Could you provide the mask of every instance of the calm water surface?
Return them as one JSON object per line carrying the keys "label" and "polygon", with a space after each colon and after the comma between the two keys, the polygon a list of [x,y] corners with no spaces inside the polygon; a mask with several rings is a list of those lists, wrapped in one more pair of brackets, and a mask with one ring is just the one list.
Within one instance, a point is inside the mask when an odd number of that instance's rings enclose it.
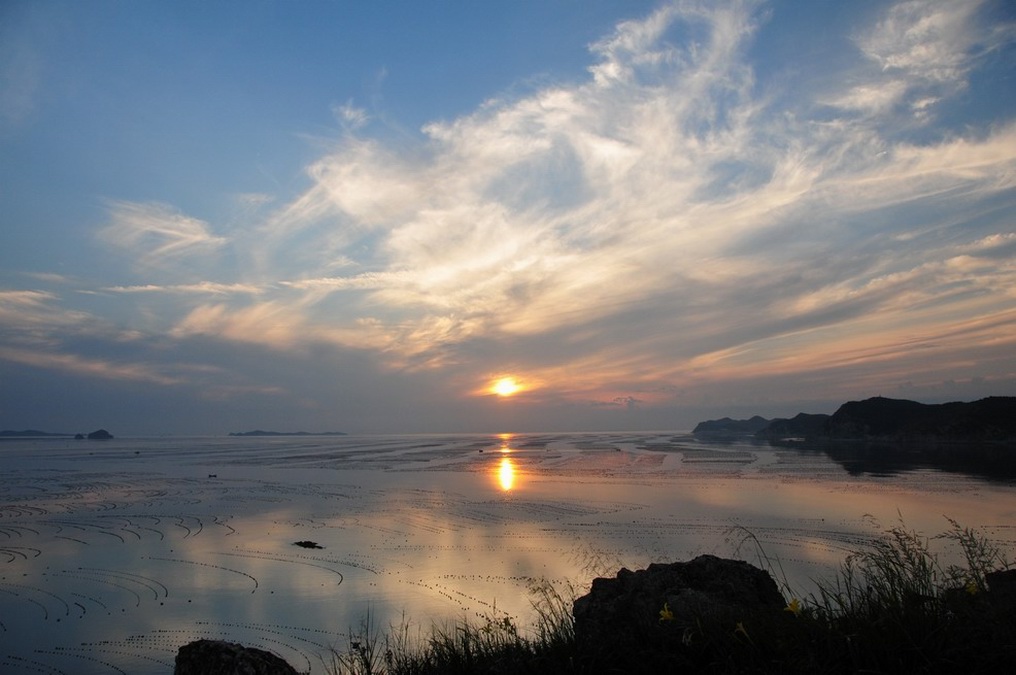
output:
{"label": "calm water surface", "polygon": [[[757,547],[742,542],[750,531],[795,588],[807,593],[812,579],[830,575],[848,551],[899,520],[930,535],[949,528],[944,515],[978,528],[1013,551],[1016,546],[1016,483],[973,474],[839,456],[742,442],[706,443],[682,433],[120,439],[106,442],[51,440],[0,441],[0,673],[171,673],[177,647],[205,636],[273,650],[303,672],[325,673],[329,647],[343,647],[367,615],[380,630],[405,619],[425,634],[433,622],[511,615],[524,627],[531,619],[529,584],[542,579],[583,588],[593,577],[709,553],[758,561]],[[295,541],[312,541],[322,548],[298,548]]]}

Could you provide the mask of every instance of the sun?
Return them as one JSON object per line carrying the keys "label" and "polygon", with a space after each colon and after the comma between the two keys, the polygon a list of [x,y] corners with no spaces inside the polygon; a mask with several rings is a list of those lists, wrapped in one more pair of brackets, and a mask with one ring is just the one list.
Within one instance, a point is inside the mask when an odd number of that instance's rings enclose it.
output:
{"label": "sun", "polygon": [[513,395],[521,390],[521,386],[514,377],[502,377],[494,382],[489,391],[501,397],[508,397]]}

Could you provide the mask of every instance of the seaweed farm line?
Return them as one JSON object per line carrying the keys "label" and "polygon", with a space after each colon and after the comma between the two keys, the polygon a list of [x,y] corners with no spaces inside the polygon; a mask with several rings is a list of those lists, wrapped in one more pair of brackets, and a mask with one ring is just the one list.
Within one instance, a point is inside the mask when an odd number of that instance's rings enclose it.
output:
{"label": "seaweed farm line", "polygon": [[902,517],[907,527],[932,535],[947,529],[946,515],[1013,549],[1016,544],[1016,484],[926,467],[871,473],[839,463],[818,450],[778,448],[749,442],[707,443],[679,433],[172,438],[83,441],[55,438],[0,441],[0,673],[169,674],[178,647],[198,638],[224,639],[273,651],[301,671],[326,674],[330,648],[343,648],[367,616],[381,632],[404,618],[424,635],[432,624],[510,615],[524,628],[533,618],[527,588],[539,579],[584,588],[593,577],[708,553],[760,563],[760,549],[790,585],[807,593],[812,579],[829,575],[850,551]]}

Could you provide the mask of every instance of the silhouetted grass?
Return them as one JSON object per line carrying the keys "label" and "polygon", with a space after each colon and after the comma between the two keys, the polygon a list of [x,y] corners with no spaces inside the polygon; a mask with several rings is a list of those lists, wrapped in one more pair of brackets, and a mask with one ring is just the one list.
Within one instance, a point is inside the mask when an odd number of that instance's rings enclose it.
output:
{"label": "silhouetted grass", "polygon": [[571,604],[574,594],[569,587],[563,594],[556,586],[544,581],[533,585],[530,590],[537,621],[530,634],[524,636],[509,616],[487,617],[479,624],[464,621],[444,626],[434,626],[428,636],[411,636],[410,624],[405,619],[382,636],[371,627],[369,615],[361,625],[360,631],[351,635],[347,651],[333,653],[331,672],[337,675],[401,675],[495,673],[547,673],[570,672],[570,662],[574,654],[574,634],[571,615]]}
{"label": "silhouetted grass", "polygon": [[979,533],[950,520],[951,528],[936,538],[959,545],[966,564],[942,567],[927,538],[901,524],[891,528],[865,548],[848,556],[834,582],[820,587],[819,592],[808,600],[805,617],[827,633],[826,650],[846,665],[845,672],[1007,672],[1016,654],[1016,607],[998,601],[989,594],[985,576],[992,571],[1011,567],[1002,550]]}
{"label": "silhouetted grass", "polygon": [[[985,577],[991,571],[1011,568],[1003,551],[980,533],[950,520],[950,529],[930,540],[900,523],[846,557],[834,578],[805,597],[794,596],[784,582],[784,594],[790,598],[786,610],[749,613],[735,619],[728,616],[672,617],[663,611],[647,630],[622,643],[578,646],[570,613],[575,590],[561,591],[547,582],[531,588],[538,621],[532,629],[522,633],[509,617],[489,618],[479,624],[463,622],[411,638],[406,620],[383,636],[369,630],[369,620],[344,653],[336,653],[332,670],[337,675],[400,675],[498,673],[834,673],[1007,673],[1016,659],[1016,608],[989,593]],[[932,540],[958,547],[965,564],[943,566],[931,545]],[[746,534],[758,547],[760,562],[772,574],[780,571],[751,533]]]}

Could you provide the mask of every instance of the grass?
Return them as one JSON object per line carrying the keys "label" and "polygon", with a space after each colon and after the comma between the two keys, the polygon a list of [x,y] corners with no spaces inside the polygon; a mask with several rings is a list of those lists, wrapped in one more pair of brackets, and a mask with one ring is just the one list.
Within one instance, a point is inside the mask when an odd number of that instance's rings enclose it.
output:
{"label": "grass", "polygon": [[352,633],[346,651],[334,652],[330,672],[336,675],[406,675],[496,673],[550,673],[571,672],[570,662],[573,657],[575,643],[571,615],[571,603],[575,594],[570,587],[562,591],[548,582],[542,581],[529,588],[537,620],[534,630],[524,636],[509,616],[487,617],[479,624],[464,621],[446,626],[434,626],[428,636],[412,635],[410,624],[404,617],[399,625],[390,627],[388,634],[381,635],[372,627],[369,616],[361,625],[360,630]]}
{"label": "grass", "polygon": [[[608,645],[580,645],[576,639],[570,611],[575,589],[561,590],[544,581],[531,589],[537,625],[523,633],[509,617],[489,618],[478,624],[463,622],[412,637],[406,620],[382,636],[370,628],[369,617],[344,652],[335,652],[331,670],[334,675],[401,675],[499,673],[663,673],[676,672],[745,673],[1007,673],[1016,659],[1016,606],[997,601],[984,579],[989,572],[1012,567],[1003,550],[981,533],[949,519],[950,529],[930,539],[900,524],[883,530],[879,537],[848,555],[831,581],[819,583],[818,591],[800,598],[783,585],[788,608],[739,616],[671,617],[664,612],[643,631],[618,631],[627,637]],[[964,564],[942,565],[934,545],[955,548]],[[758,548],[760,562],[771,573],[779,570],[750,532],[745,534]]]}

